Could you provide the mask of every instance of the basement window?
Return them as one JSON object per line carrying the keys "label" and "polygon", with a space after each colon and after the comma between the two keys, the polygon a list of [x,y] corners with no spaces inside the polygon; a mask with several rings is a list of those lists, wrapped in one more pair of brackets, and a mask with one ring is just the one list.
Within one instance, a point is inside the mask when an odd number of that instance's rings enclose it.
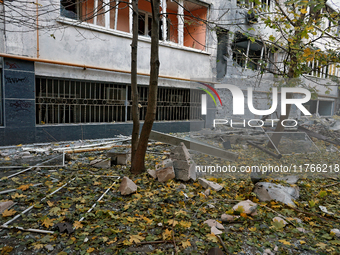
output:
{"label": "basement window", "polygon": [[333,114],[333,109],[334,101],[318,100],[310,100],[310,101],[302,105],[312,114],[316,114],[317,113],[321,116],[332,116]]}

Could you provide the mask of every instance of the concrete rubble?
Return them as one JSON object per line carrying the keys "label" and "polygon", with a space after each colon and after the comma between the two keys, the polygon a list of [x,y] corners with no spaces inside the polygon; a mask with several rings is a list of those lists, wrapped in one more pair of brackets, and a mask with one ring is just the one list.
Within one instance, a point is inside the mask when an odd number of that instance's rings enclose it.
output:
{"label": "concrete rubble", "polygon": [[215,227],[219,229],[225,229],[223,225],[217,221],[212,219],[210,219],[203,222],[203,223],[208,225],[210,227]]}
{"label": "concrete rubble", "polygon": [[219,191],[223,189],[223,186],[220,185],[214,182],[210,181],[207,180],[203,178],[199,178],[198,181],[202,186],[204,188],[210,188],[216,190],[214,191]]}
{"label": "concrete rubble", "polygon": [[242,201],[235,205],[232,209],[241,213],[252,214],[254,214],[256,211],[258,205],[249,200],[244,200],[246,201]]}
{"label": "concrete rubble", "polygon": [[295,207],[293,200],[299,198],[299,189],[297,186],[291,187],[287,187],[277,184],[275,184],[267,182],[259,182],[255,184],[254,191],[258,198],[261,202],[273,200],[281,202],[287,205]]}
{"label": "concrete rubble", "polygon": [[330,233],[333,235],[334,235],[340,238],[340,230],[338,229],[331,229]]}
{"label": "concrete rubble", "polygon": [[274,217],[273,220],[273,222],[277,221],[275,222],[280,222],[284,224],[285,225],[289,224],[285,221],[285,220],[280,217]]}
{"label": "concrete rubble", "polygon": [[8,209],[14,205],[14,202],[12,201],[6,201],[4,202],[0,202],[0,214],[2,213],[7,209]]}
{"label": "concrete rubble", "polygon": [[175,174],[173,166],[170,166],[156,170],[156,175],[158,179],[159,182],[165,182],[167,181],[175,178]]}
{"label": "concrete rubble", "polygon": [[175,173],[175,176],[177,180],[188,181],[191,179],[196,181],[196,174],[195,170],[196,166],[195,162],[193,161],[189,152],[184,143],[180,143],[180,145],[171,150],[171,152],[170,156],[173,161],[173,165]]}
{"label": "concrete rubble", "polygon": [[235,216],[226,214],[222,214],[221,217],[222,222],[231,222],[238,218],[239,218],[239,216]]}
{"label": "concrete rubble", "polygon": [[111,158],[111,164],[114,165],[126,165],[129,163],[127,162],[131,160],[131,153],[130,149],[126,149],[120,150],[122,149],[113,148],[107,152],[107,156]]}
{"label": "concrete rubble", "polygon": [[111,160],[110,158],[108,159],[97,159],[90,162],[90,165],[97,168],[102,168],[107,169],[111,167]]}
{"label": "concrete rubble", "polygon": [[120,185],[119,190],[121,193],[121,195],[128,195],[133,193],[136,192],[138,187],[132,180],[125,176],[122,180]]}

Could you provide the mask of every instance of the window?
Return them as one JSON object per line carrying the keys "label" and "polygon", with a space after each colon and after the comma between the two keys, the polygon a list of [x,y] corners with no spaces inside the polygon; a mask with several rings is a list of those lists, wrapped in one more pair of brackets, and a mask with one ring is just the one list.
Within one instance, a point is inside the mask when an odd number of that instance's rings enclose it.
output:
{"label": "window", "polygon": [[61,0],[60,3],[61,3],[61,7],[60,12],[61,12],[61,16],[66,17],[72,19],[78,19],[78,15],[79,11],[78,9],[79,5],[77,4],[77,0]]}
{"label": "window", "polygon": [[229,38],[228,31],[222,28],[217,28],[216,32],[217,36],[218,43],[217,48],[216,67],[217,75],[217,79],[223,78],[226,74],[227,68],[227,63],[226,59],[228,56],[228,44]]}
{"label": "window", "polygon": [[234,42],[232,46],[233,55],[233,59],[234,63],[243,68],[255,70],[259,70],[263,65],[266,58],[270,56],[269,51],[265,52],[265,48],[261,42],[257,41],[252,42],[245,36],[240,33],[236,33]]}
{"label": "window", "polygon": [[321,116],[332,116],[333,114],[333,101],[317,100],[310,100],[310,101],[302,105],[312,114],[316,114],[317,113]]}
{"label": "window", "polygon": [[259,8],[268,9],[270,8],[270,4],[271,0],[237,0],[237,6],[244,8]]}
{"label": "window", "polygon": [[[132,101],[131,96],[131,87],[126,85],[95,81],[74,80],[43,77],[36,77],[36,124],[64,124],[87,123],[103,123],[132,121],[131,110]],[[156,114],[156,121],[174,121],[196,119],[200,119],[200,96],[201,90],[194,91],[189,89],[171,88],[160,87],[158,90],[158,100]],[[148,87],[138,86],[140,109],[140,119],[144,121],[147,107]]]}
{"label": "window", "polygon": [[[159,37],[160,40],[173,42],[183,46],[189,47],[201,50],[205,50],[206,38],[206,26],[205,22],[207,15],[208,5],[201,4],[193,1],[186,1],[179,5],[176,1],[168,0],[161,0],[160,12],[163,13],[160,20]],[[132,22],[132,13],[129,9],[128,1],[114,0],[85,0],[81,1],[75,0],[61,0],[61,16],[82,21],[88,23],[109,29],[119,30],[124,32],[131,33],[130,29]],[[139,0],[138,34],[150,37],[151,33],[152,16],[151,3],[147,0]]]}

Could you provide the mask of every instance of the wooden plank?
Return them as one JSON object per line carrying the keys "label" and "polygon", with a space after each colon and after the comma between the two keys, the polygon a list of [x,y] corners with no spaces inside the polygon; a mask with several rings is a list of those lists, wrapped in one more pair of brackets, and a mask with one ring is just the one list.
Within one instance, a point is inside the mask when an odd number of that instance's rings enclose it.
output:
{"label": "wooden plank", "polygon": [[247,140],[247,143],[254,147],[259,149],[263,151],[271,156],[272,156],[278,159],[282,158],[282,155],[280,154],[276,154],[263,147],[258,145],[251,141]]}
{"label": "wooden plank", "polygon": [[170,135],[155,131],[152,130],[149,139],[155,140],[161,142],[177,146],[182,142],[183,142],[188,149],[197,151],[206,154],[216,157],[222,158],[234,161],[236,161],[238,157],[238,154],[221,149],[213,146],[198,142],[186,139],[175,137]]}
{"label": "wooden plank", "polygon": [[318,139],[319,140],[323,140],[323,141],[337,145],[340,145],[340,141],[334,141],[330,139],[330,138],[317,133],[301,126],[298,126],[298,131],[301,131],[306,133],[309,137],[313,137]]}

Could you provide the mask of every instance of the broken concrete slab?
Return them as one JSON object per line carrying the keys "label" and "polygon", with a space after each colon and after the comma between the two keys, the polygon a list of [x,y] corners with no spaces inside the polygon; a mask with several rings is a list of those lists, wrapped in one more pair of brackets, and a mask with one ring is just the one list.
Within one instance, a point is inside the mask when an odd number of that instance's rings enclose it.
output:
{"label": "broken concrete slab", "polygon": [[276,178],[275,179],[275,180],[284,181],[285,181],[289,184],[293,184],[297,183],[297,182],[299,179],[299,177],[295,175],[289,175],[291,176],[287,176]]}
{"label": "broken concrete slab", "polygon": [[178,188],[178,189],[182,189],[185,190],[186,189],[186,185],[182,184],[180,184]]}
{"label": "broken concrete slab", "polygon": [[172,159],[167,159],[161,162],[161,163],[156,165],[156,171],[160,169],[169,167],[173,166],[173,162]]}
{"label": "broken concrete slab", "polygon": [[165,182],[167,181],[175,178],[175,172],[173,166],[168,166],[170,167],[161,168],[163,169],[156,170],[156,175],[158,179],[159,182]]}
{"label": "broken concrete slab", "polygon": [[[175,173],[176,179],[184,181],[188,181],[191,179],[196,180],[196,165],[187,149],[183,142],[180,145],[171,150],[171,155],[174,169]],[[169,161],[167,161],[167,164],[170,164]]]}
{"label": "broken concrete slab", "polygon": [[111,164],[114,165],[127,165],[128,161],[131,160],[131,152],[129,148],[125,149],[122,150],[121,148],[117,149],[118,148],[113,148],[107,152],[107,156],[111,158]]}
{"label": "broken concrete slab", "polygon": [[246,201],[242,201],[235,205],[232,209],[241,213],[251,214],[255,213],[258,205],[253,202],[249,200],[244,200]]}
{"label": "broken concrete slab", "polygon": [[338,229],[331,229],[330,234],[334,235],[338,237],[340,237],[340,230]]}
{"label": "broken concrete slab", "polygon": [[239,216],[235,216],[226,214],[222,214],[221,217],[222,222],[231,222],[238,218],[239,218]]}
{"label": "broken concrete slab", "polygon": [[155,180],[157,178],[156,171],[154,170],[148,169],[147,171],[151,177],[152,176]]}
{"label": "broken concrete slab", "polygon": [[181,143],[185,144],[186,148],[200,152],[206,154],[217,157],[235,161],[238,157],[238,154],[221,149],[210,145],[199,142],[194,140],[190,140],[176,137],[170,135],[155,131],[151,131],[149,139],[155,140],[173,145],[177,146]]}
{"label": "broken concrete slab", "polygon": [[10,200],[11,201],[0,202],[0,214],[2,213],[7,209],[8,209],[14,205],[14,202]]}
{"label": "broken concrete slab", "polygon": [[103,159],[105,160],[100,159],[98,160],[94,160],[90,162],[90,166],[91,165],[94,167],[98,168],[102,168],[107,169],[111,167],[111,159]]}
{"label": "broken concrete slab", "polygon": [[214,191],[219,191],[223,189],[223,186],[220,185],[214,182],[210,181],[207,180],[203,178],[199,178],[198,180],[201,185],[205,188],[210,188],[216,190]]}
{"label": "broken concrete slab", "polygon": [[297,186],[293,187],[287,187],[277,184],[275,184],[267,182],[259,182],[255,184],[254,192],[258,197],[261,202],[266,201],[275,200],[283,203],[287,205],[295,207],[295,205],[293,201],[293,199],[298,199],[299,195],[299,189]]}
{"label": "broken concrete slab", "polygon": [[120,185],[119,190],[121,193],[121,195],[128,195],[133,193],[136,192],[138,187],[132,180],[125,176],[125,178],[124,176]]}
{"label": "broken concrete slab", "polygon": [[219,229],[224,229],[224,226],[222,224],[215,220],[211,219],[204,221],[203,223],[208,225],[210,227],[215,227]]}
{"label": "broken concrete slab", "polygon": [[218,235],[224,233],[218,229],[214,226],[212,226],[211,229],[211,234]]}

